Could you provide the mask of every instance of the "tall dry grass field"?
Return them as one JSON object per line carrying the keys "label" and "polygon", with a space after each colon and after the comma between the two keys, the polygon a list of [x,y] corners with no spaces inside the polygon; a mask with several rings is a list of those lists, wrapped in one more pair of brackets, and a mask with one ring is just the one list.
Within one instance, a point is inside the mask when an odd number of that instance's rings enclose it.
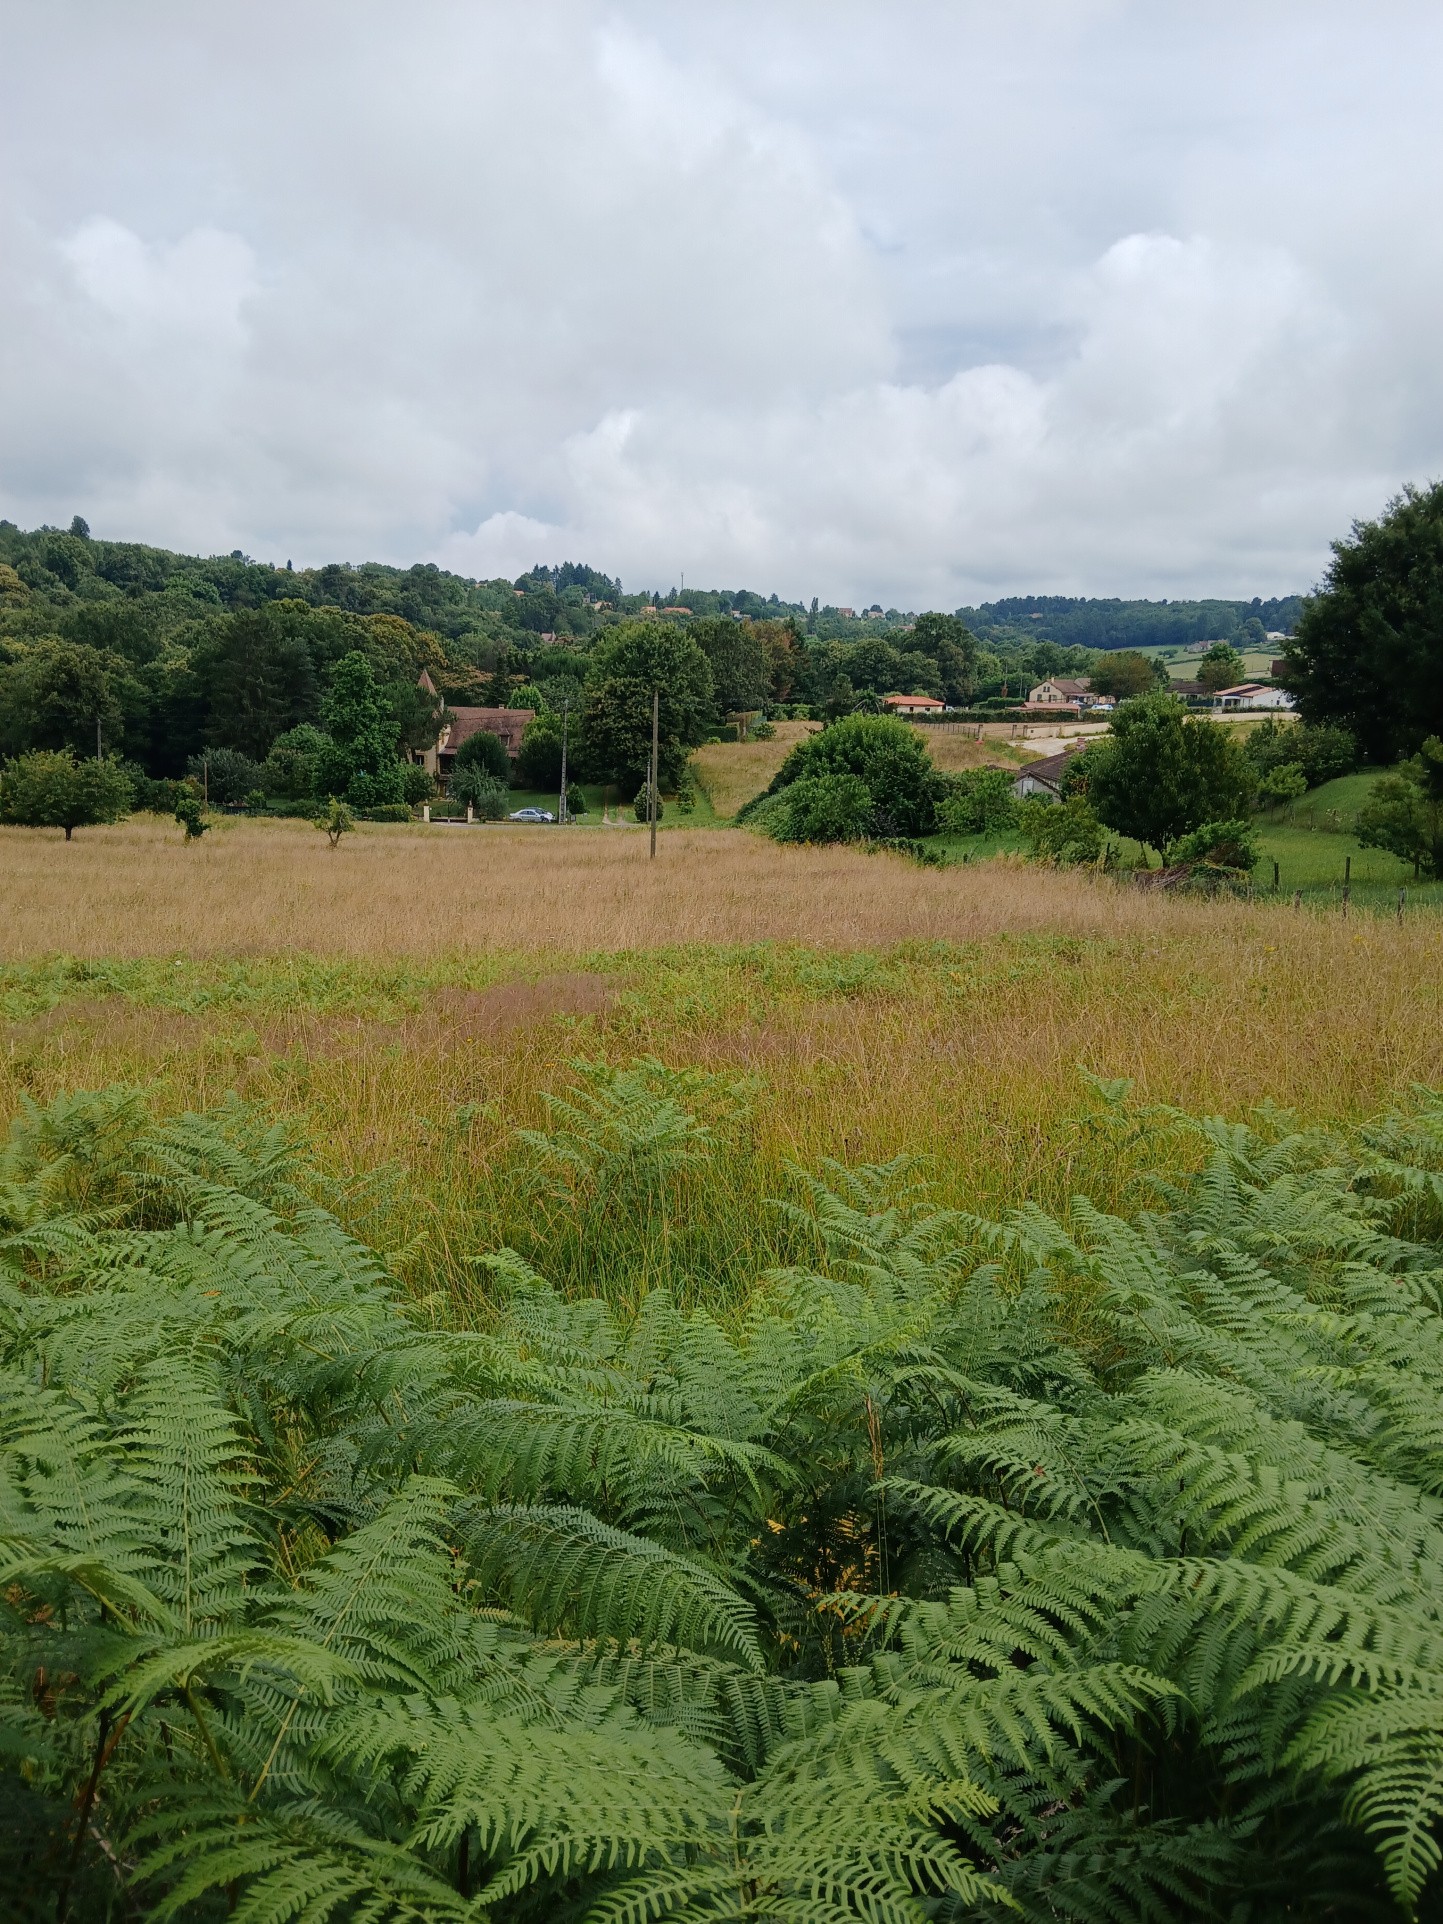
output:
{"label": "tall dry grass field", "polygon": [[469,1257],[507,1240],[525,1246],[531,1201],[515,1129],[545,1122],[544,1095],[569,1085],[578,1054],[620,1063],[645,1054],[744,1083],[749,1121],[728,1162],[729,1208],[705,1233],[734,1241],[738,1267],[782,1235],[767,1200],[787,1190],[789,1164],[924,1155],[949,1200],[991,1211],[1030,1197],[1060,1205],[1077,1189],[1109,1202],[1130,1194],[1139,1166],[1090,1120],[1081,1069],[1134,1081],[1141,1099],[1237,1115],[1266,1098],[1311,1118],[1363,1116],[1405,1098],[1412,1082],[1443,1083],[1443,924],[1316,916],[1269,905],[1173,903],[1098,880],[999,863],[941,872],[847,850],[788,850],[734,831],[667,831],[653,865],[643,836],[617,831],[367,830],[331,852],[312,828],[227,823],[197,849],[142,823],[60,839],[18,830],[0,833],[0,880],[8,910],[0,934],[0,1108],[117,1080],[142,1086],[158,1110],[211,1105],[233,1090],[304,1132],[356,1224],[386,1242],[418,1291],[461,1302],[476,1287]]}
{"label": "tall dry grass field", "polygon": [[[785,721],[776,723],[774,740],[759,742],[725,742],[708,744],[694,752],[692,763],[718,817],[730,818],[768,786],[796,742],[821,726],[813,722]],[[979,740],[960,727],[953,729],[934,725],[914,727],[937,768],[949,773],[985,766],[1014,766],[1034,757],[1040,750],[993,734]]]}
{"label": "tall dry grass field", "polygon": [[692,763],[718,817],[729,818],[768,786],[796,742],[817,730],[821,724],[805,721],[782,721],[775,723],[773,740],[710,743],[694,751]]}

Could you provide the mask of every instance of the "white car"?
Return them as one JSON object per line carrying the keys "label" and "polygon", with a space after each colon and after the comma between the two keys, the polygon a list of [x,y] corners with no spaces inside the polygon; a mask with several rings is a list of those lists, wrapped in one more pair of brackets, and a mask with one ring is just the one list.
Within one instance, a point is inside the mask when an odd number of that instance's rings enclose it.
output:
{"label": "white car", "polygon": [[556,820],[553,812],[533,807],[526,807],[510,814],[508,819],[514,822],[541,823],[552,823]]}

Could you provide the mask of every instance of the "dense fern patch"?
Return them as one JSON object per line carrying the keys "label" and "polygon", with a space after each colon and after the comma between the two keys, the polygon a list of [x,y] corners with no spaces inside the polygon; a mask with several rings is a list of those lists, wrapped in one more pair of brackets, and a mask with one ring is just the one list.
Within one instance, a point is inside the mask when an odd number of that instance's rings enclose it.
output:
{"label": "dense fern patch", "polygon": [[[648,1293],[635,1314],[559,1292],[513,1253],[485,1257],[499,1310],[484,1329],[426,1328],[377,1258],[324,1211],[284,1141],[239,1108],[153,1127],[124,1091],[71,1099],[18,1120],[0,1174],[0,1870],[10,1914],[32,1919],[649,1921],[1278,1918],[1437,1915],[1443,1741],[1443,1108],[1341,1138],[1135,1112],[1110,1088],[1096,1126],[1155,1133],[1160,1167],[1198,1167],[1127,1221],[1078,1201],[1064,1223],[1027,1209],[1002,1226],[938,1210],[902,1166],[802,1175],[786,1208],[813,1263],[761,1278],[740,1326]],[[709,1136],[688,1120],[689,1087],[651,1063],[614,1081],[593,1069],[536,1151],[559,1250],[588,1233],[621,1176],[664,1211],[669,1169],[705,1167]]]}

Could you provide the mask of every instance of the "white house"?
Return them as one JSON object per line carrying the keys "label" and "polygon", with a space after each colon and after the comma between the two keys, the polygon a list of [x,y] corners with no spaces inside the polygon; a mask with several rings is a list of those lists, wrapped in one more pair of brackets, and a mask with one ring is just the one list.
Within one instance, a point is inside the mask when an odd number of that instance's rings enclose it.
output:
{"label": "white house", "polygon": [[1292,710],[1295,706],[1294,697],[1279,687],[1253,683],[1237,685],[1217,692],[1213,704],[1216,709],[1229,710]]}
{"label": "white house", "polygon": [[902,716],[942,714],[945,710],[945,703],[926,694],[915,693],[911,694],[892,694],[883,698],[881,706],[889,714]]}

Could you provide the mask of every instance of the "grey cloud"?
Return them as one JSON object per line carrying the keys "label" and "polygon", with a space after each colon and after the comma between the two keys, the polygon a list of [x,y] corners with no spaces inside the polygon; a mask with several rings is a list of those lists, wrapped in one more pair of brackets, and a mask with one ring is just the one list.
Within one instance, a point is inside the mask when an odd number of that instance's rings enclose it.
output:
{"label": "grey cloud", "polygon": [[1270,591],[1307,584],[1347,520],[1440,465],[1443,395],[1434,346],[1443,259],[1433,220],[1443,143],[1429,97],[1443,31],[1426,6],[1383,5],[1364,20],[1335,4],[1173,8],[1073,0],[961,5],[545,4],[100,7],[15,8],[6,41],[26,83],[0,131],[0,511],[25,523],[83,512],[104,533],[303,559],[431,556],[482,573],[580,557],[641,583],[706,579],[922,606],[1024,585],[1104,592]]}

